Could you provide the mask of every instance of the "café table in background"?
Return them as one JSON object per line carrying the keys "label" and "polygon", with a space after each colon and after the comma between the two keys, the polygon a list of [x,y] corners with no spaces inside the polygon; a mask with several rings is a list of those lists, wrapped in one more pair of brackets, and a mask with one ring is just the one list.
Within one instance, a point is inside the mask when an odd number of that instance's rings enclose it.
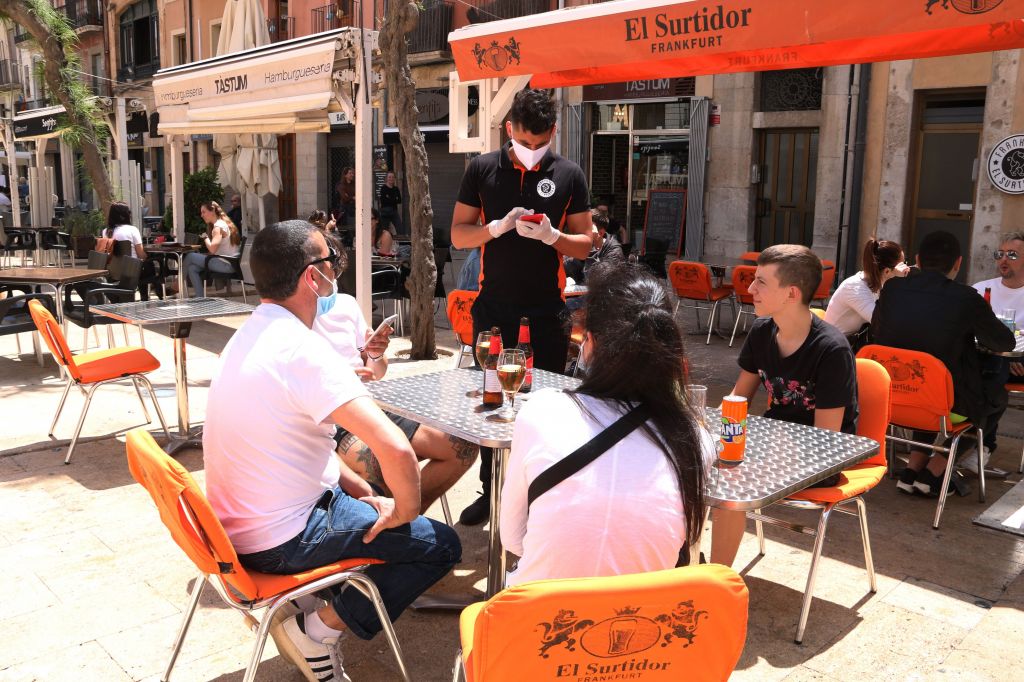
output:
{"label": "caf\u00e9 table in background", "polygon": [[[478,370],[468,368],[449,370],[366,383],[366,387],[381,408],[480,446],[494,448],[493,456],[489,534],[487,598],[503,589],[506,569],[505,553],[501,545],[498,522],[505,465],[511,446],[514,423],[495,422],[486,418],[497,410],[482,405],[480,397],[471,397],[466,394],[481,386],[482,374]],[[577,379],[535,368],[533,375],[533,391],[550,387],[562,389],[575,388],[581,382]],[[517,396],[517,401],[529,398],[527,394]]]}
{"label": "caf\u00e9 table in background", "polygon": [[184,447],[202,447],[201,430],[192,433],[189,412],[186,356],[187,342],[193,322],[234,315],[249,314],[256,308],[251,305],[221,298],[191,298],[187,299],[172,299],[97,305],[90,306],[91,312],[109,317],[130,324],[146,325],[169,324],[170,336],[174,341],[175,382],[178,412],[178,437],[173,439],[165,448],[171,454]]}
{"label": "caf\u00e9 table in background", "polygon": [[186,288],[185,273],[183,267],[183,260],[185,255],[199,250],[199,245],[193,245],[171,244],[162,243],[160,244],[148,244],[144,246],[147,255],[152,254],[161,254],[175,259],[177,263],[178,299],[185,299],[186,293]]}
{"label": "caf\u00e9 table in background", "polygon": [[26,284],[49,287],[55,292],[56,318],[58,323],[63,325],[63,306],[64,288],[69,284],[104,278],[108,275],[108,270],[78,268],[44,267],[22,267],[0,270],[0,283],[9,284]]}

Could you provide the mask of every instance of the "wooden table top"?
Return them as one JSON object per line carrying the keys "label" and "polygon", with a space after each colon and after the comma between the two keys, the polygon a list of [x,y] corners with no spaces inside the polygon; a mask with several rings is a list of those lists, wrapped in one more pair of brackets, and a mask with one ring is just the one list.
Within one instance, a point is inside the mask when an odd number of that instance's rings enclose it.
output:
{"label": "wooden table top", "polygon": [[161,243],[159,244],[147,244],[143,246],[147,253],[184,253],[198,250],[201,245],[183,245],[179,244],[173,245],[168,245]]}
{"label": "wooden table top", "polygon": [[94,279],[106,276],[108,271],[103,269],[68,268],[51,267],[23,267],[0,270],[0,282],[39,283],[64,284]]}

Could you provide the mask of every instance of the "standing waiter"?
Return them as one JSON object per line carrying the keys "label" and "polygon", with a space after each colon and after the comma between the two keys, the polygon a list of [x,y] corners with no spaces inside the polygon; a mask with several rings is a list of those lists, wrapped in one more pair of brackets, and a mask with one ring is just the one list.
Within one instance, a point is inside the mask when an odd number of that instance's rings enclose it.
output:
{"label": "standing waiter", "polygon": [[[478,156],[471,161],[465,173],[453,215],[451,238],[456,248],[481,247],[480,292],[472,309],[474,335],[493,326],[501,328],[503,347],[515,346],[520,317],[529,317],[535,368],[562,373],[565,367],[568,339],[562,316],[566,306],[561,294],[565,281],[561,255],[584,260],[592,247],[588,187],[581,167],[549,150],[557,118],[555,105],[544,91],[526,89],[516,95],[505,127],[510,142],[497,151]],[[466,525],[480,524],[488,518],[491,480],[491,449],[481,448],[481,478],[484,494],[463,511],[459,520]],[[519,218],[534,213],[545,215],[540,223],[524,221]]]}

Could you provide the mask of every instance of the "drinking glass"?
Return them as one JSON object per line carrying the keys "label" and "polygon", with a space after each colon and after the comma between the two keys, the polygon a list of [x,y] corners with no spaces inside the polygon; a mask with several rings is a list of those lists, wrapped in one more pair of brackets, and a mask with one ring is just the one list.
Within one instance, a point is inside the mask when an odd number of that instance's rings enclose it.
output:
{"label": "drinking glass", "polygon": [[488,419],[507,423],[514,421],[516,415],[514,405],[515,396],[525,381],[526,369],[526,361],[524,351],[516,349],[506,349],[499,354],[497,369],[498,376],[505,398],[505,403],[499,411],[488,417]]}
{"label": "drinking glass", "polygon": [[1016,310],[1011,308],[1003,309],[1000,317],[1004,323],[1011,331],[1015,331],[1015,326]]}
{"label": "drinking glass", "polygon": [[685,386],[687,402],[694,415],[701,427],[706,428],[707,387],[703,385],[698,385],[690,384]]}
{"label": "drinking glass", "polygon": [[[491,335],[491,331],[482,331],[478,334],[474,348],[475,357],[478,363],[478,367],[482,370],[486,360],[489,351]],[[482,389],[474,389],[466,393],[466,397],[481,397],[483,393]]]}

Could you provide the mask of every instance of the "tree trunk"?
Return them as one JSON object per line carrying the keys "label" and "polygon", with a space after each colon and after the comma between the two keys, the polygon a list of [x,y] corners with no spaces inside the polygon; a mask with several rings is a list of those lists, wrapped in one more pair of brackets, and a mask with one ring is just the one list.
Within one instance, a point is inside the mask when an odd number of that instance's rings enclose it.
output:
{"label": "tree trunk", "polygon": [[0,0],[0,13],[21,26],[34,38],[41,48],[45,63],[44,76],[48,90],[65,109],[68,122],[84,131],[85,135],[78,149],[82,154],[86,171],[99,198],[104,216],[108,212],[112,199],[112,191],[106,167],[97,144],[97,134],[93,122],[78,109],[77,104],[68,94],[61,75],[66,63],[64,48],[51,34],[49,30],[30,9],[27,3],[14,0]]}
{"label": "tree trunk", "polygon": [[437,272],[433,249],[432,210],[429,189],[428,170],[429,166],[422,133],[417,125],[418,111],[415,101],[415,83],[412,78],[408,59],[406,35],[417,27],[419,11],[416,2],[399,0],[388,3],[388,10],[380,35],[380,45],[385,66],[385,82],[390,110],[395,117],[405,158],[412,241],[411,274],[407,283],[411,299],[411,359],[436,359],[436,353],[433,304]]}

